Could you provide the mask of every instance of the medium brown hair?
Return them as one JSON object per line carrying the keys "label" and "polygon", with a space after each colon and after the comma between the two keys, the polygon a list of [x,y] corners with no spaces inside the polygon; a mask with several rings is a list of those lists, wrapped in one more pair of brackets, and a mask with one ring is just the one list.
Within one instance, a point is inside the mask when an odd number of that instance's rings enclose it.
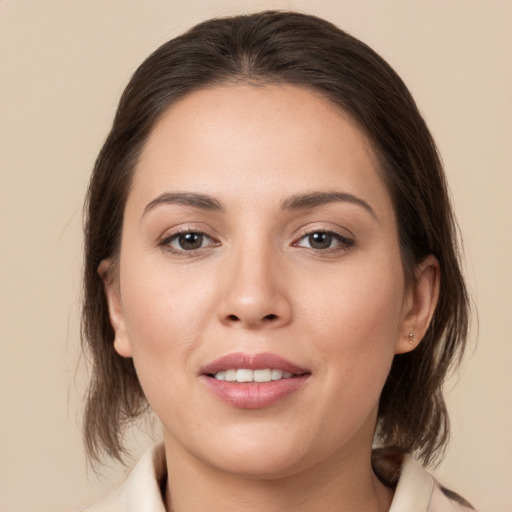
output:
{"label": "medium brown hair", "polygon": [[83,344],[92,358],[92,372],[84,418],[84,437],[90,460],[99,460],[103,452],[122,461],[124,452],[123,435],[126,425],[149,408],[131,360],[119,356],[113,348],[114,332],[110,323],[104,285],[97,269],[102,259],[118,257],[125,205],[139,155],[152,129],[173,102],[196,90],[231,82],[256,84],[281,83],[304,87],[319,92],[350,115],[364,131],[374,147],[396,211],[404,272],[407,279],[413,279],[413,268],[431,253],[439,260],[441,278],[439,301],[429,329],[419,346],[412,352],[396,356],[380,399],[377,434],[378,442],[414,453],[426,463],[432,462],[442,453],[448,438],[449,424],[441,387],[449,369],[458,363],[464,350],[468,325],[468,297],[461,272],[457,244],[457,232],[441,163],[433,139],[406,86],[390,66],[368,46],[324,20],[299,13],[273,11],[206,21],[161,46],[136,71],[122,95],[111,130],[99,154],[93,172],[86,201],[84,287],[82,329]]}

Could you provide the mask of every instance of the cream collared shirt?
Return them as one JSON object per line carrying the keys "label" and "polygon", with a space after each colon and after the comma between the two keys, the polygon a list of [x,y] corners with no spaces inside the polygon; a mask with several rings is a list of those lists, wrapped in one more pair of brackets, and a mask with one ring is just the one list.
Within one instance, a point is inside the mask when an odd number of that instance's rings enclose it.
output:
{"label": "cream collared shirt", "polygon": [[[410,455],[401,455],[389,457],[384,453],[375,452],[372,458],[376,471],[383,480],[391,482],[397,480],[393,499],[389,512],[468,512],[474,510],[449,498],[432,476],[424,469]],[[82,512],[165,512],[161,488],[166,475],[165,453],[163,443],[152,447],[144,454],[121,487],[99,502],[83,509]]]}

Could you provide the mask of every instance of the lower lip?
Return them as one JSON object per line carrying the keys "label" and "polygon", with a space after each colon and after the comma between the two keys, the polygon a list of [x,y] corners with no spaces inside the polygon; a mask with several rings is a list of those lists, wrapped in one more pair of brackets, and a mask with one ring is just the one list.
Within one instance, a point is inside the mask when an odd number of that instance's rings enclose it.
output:
{"label": "lower lip", "polygon": [[309,374],[279,380],[261,383],[252,382],[250,383],[243,383],[223,381],[205,375],[201,376],[206,385],[215,396],[224,402],[236,408],[245,409],[259,409],[269,407],[279,402],[297,391],[304,385],[308,378]]}

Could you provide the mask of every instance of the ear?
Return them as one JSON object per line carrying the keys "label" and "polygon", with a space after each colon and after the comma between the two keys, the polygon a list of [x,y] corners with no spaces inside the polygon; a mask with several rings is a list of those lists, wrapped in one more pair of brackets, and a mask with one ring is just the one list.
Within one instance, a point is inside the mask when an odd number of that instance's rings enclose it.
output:
{"label": "ear", "polygon": [[117,353],[124,357],[132,357],[132,350],[127,333],[119,285],[119,279],[115,276],[114,265],[115,265],[111,259],[102,260],[98,268],[98,273],[103,281],[109,312],[110,321],[115,333],[114,346]]}
{"label": "ear", "polygon": [[428,328],[436,307],[439,295],[440,277],[440,270],[438,261],[433,255],[429,255],[414,269],[414,279],[409,285],[404,303],[404,314],[399,337],[396,344],[395,351],[396,354],[409,352],[415,349],[419,344],[425,335]]}

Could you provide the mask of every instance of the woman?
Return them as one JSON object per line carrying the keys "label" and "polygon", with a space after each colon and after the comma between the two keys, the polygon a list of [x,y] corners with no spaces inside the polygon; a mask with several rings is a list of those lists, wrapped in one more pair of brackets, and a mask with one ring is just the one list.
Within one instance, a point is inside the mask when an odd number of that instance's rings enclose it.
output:
{"label": "woman", "polygon": [[165,443],[148,451],[120,490],[87,510],[201,511],[205,510],[426,511],[462,510],[471,508],[463,499],[439,486],[411,455],[428,465],[441,455],[448,437],[448,420],[441,387],[447,372],[463,355],[468,319],[468,299],[458,260],[454,221],[435,144],[408,90],[393,70],[367,46],[322,19],[295,13],[265,13],[208,21],[162,46],[139,67],[122,96],[112,130],[97,160],[90,185],[87,207],[83,334],[95,362],[85,417],[85,443],[93,461],[104,453],[122,459],[122,433],[127,423],[151,408],[162,423]]}

